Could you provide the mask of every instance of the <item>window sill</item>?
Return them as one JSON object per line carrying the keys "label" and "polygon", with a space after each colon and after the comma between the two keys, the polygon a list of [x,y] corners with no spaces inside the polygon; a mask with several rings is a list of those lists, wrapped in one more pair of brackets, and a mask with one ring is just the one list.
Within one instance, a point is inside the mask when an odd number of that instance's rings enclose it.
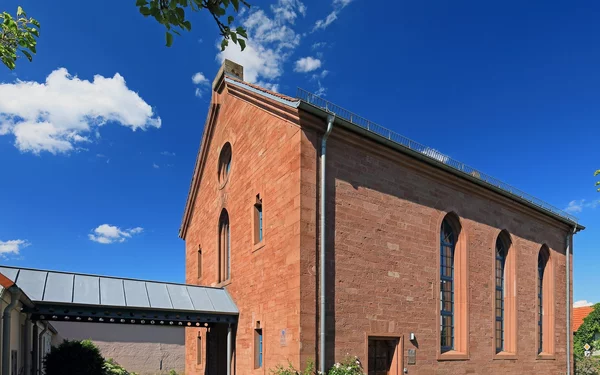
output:
{"label": "window sill", "polygon": [[543,353],[539,353],[541,354],[538,354],[536,360],[555,360],[556,358],[554,354]]}
{"label": "window sill", "polygon": [[514,353],[506,352],[495,353],[493,360],[517,360],[518,356]]}
{"label": "window sill", "polygon": [[438,356],[437,360],[440,361],[460,361],[469,360],[469,357],[467,353],[463,352],[456,351],[452,350],[454,351],[450,351],[443,353],[438,353]]}
{"label": "window sill", "polygon": [[229,279],[224,281],[216,284],[215,287],[216,287],[220,288],[225,287],[231,284],[231,278]]}
{"label": "window sill", "polygon": [[263,237],[263,240],[258,243],[254,244],[252,250],[252,252],[255,252],[261,249],[265,246],[265,242]]}

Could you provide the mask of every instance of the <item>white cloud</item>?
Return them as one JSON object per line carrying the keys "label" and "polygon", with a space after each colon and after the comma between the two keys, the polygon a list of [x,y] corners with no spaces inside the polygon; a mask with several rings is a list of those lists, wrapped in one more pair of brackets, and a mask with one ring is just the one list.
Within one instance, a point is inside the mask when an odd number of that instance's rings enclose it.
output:
{"label": "white cloud", "polygon": [[152,165],[154,169],[158,169],[161,167],[155,163],[152,164],[154,165]]}
{"label": "white cloud", "polygon": [[311,76],[311,80],[317,80],[325,78],[329,73],[329,71],[327,70],[323,70],[319,73],[316,73]]}
{"label": "white cloud", "polygon": [[317,20],[314,26],[312,31],[314,32],[317,30],[326,28],[337,19],[340,12],[354,0],[333,0],[332,5],[334,9],[329,15],[324,19]]}
{"label": "white cloud", "polygon": [[[277,85],[277,81],[283,74],[283,65],[300,43],[300,35],[291,28],[298,14],[305,14],[306,8],[303,3],[297,0],[278,0],[276,4],[271,7],[272,16],[267,15],[264,10],[257,8],[249,11],[247,16],[239,19],[243,21],[242,25],[246,28],[248,36],[245,50],[241,51],[239,46],[232,43],[223,51],[218,53],[216,58],[221,64],[225,58],[244,66],[244,80],[251,83]],[[216,45],[220,49],[220,42]]]}
{"label": "white cloud", "polygon": [[322,48],[326,46],[328,44],[325,42],[318,42],[314,43],[311,47],[313,50]]}
{"label": "white cloud", "polygon": [[306,7],[301,1],[297,0],[281,0],[276,4],[271,5],[271,9],[275,16],[277,18],[288,21],[289,23],[294,24],[298,12],[303,16],[307,15],[306,14]]}
{"label": "white cloud", "polygon": [[321,84],[320,80],[317,81],[318,85],[318,89],[315,93],[316,96],[324,97],[326,95],[327,89],[321,85]]}
{"label": "white cloud", "polygon": [[7,254],[13,254],[18,255],[21,249],[26,247],[30,245],[29,241],[18,239],[16,240],[0,241],[0,255],[4,256]]}
{"label": "white cloud", "polygon": [[117,73],[111,78],[95,75],[92,81],[82,80],[75,76],[71,76],[65,68],[59,68],[48,75],[44,83],[17,80],[13,83],[0,83],[0,135],[14,134],[15,138],[15,145],[19,150],[36,154],[46,151],[53,154],[66,153],[77,149],[79,144],[91,142],[89,135],[98,133],[99,127],[107,123],[115,123],[135,130],[161,127],[161,120],[147,103],[135,92],[128,88],[123,77]]}
{"label": "white cloud", "polygon": [[599,204],[600,206],[600,200],[596,200],[594,201],[588,202],[584,199],[579,199],[581,200],[573,200],[569,202],[567,207],[563,209],[565,211],[572,214],[576,213],[580,213],[582,212],[584,208],[590,208],[595,209]]}
{"label": "white cloud", "polygon": [[126,239],[130,238],[134,235],[142,232],[144,228],[137,227],[130,229],[122,230],[118,227],[107,224],[102,224],[93,230],[88,236],[91,241],[97,242],[103,244],[109,244],[117,242],[121,243],[126,241]]}
{"label": "white cloud", "polygon": [[318,59],[308,56],[310,57],[303,57],[296,61],[294,71],[304,73],[313,71],[320,68],[322,64],[322,62]]}
{"label": "white cloud", "polygon": [[167,156],[175,156],[176,154],[174,152],[164,151],[160,153],[162,154],[160,155]]}
{"label": "white cloud", "polygon": [[580,300],[575,302],[574,301],[573,306],[574,308],[581,307],[593,306],[593,303],[590,302],[586,300]]}
{"label": "white cloud", "polygon": [[192,82],[197,85],[208,85],[209,82],[202,72],[196,72],[192,77]]}

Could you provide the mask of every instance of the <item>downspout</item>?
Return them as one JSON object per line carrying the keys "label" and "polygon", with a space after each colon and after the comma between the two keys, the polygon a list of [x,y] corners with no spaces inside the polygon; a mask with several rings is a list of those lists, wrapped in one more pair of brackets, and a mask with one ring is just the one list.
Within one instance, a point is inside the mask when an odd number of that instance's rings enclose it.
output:
{"label": "downspout", "polygon": [[577,232],[577,228],[575,226],[573,229],[573,233],[569,233],[567,236],[566,266],[566,327],[567,335],[566,348],[567,366],[567,370],[566,375],[571,375],[571,342],[572,338],[571,325],[571,304],[570,300],[571,286],[571,274],[570,270],[571,266],[570,254],[573,249],[573,235]]}
{"label": "downspout", "polygon": [[1,375],[10,375],[10,353],[11,349],[10,345],[11,341],[11,314],[17,305],[20,299],[21,293],[20,289],[14,287],[10,287],[7,291],[11,296],[11,301],[9,305],[5,308],[3,313],[3,317],[2,342],[2,370]]}
{"label": "downspout", "polygon": [[326,158],[326,146],[327,140],[333,128],[335,115],[329,114],[327,117],[327,129],[322,138],[321,145],[321,165],[320,198],[320,342],[319,365],[321,373],[325,374],[325,361],[326,329],[326,284],[325,280],[326,276],[326,211]]}
{"label": "downspout", "polygon": [[226,342],[227,346],[226,361],[227,359],[226,370],[226,375],[231,375],[232,373],[232,362],[231,364],[232,358],[232,329],[231,322],[228,326],[227,333],[227,340]]}
{"label": "downspout", "polygon": [[[44,323],[44,328],[39,335],[38,342],[39,355],[38,360],[38,365],[40,370],[40,374],[43,373],[43,365],[44,355],[42,355],[46,353],[41,353],[41,351],[43,347],[43,342],[45,333],[48,331],[48,322]],[[36,375],[38,374],[33,374]]]}

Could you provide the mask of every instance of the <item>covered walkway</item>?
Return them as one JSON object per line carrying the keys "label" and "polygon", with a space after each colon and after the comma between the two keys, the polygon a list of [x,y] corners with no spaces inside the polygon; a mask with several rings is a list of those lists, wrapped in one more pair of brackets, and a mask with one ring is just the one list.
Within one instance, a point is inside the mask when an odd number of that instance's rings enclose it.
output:
{"label": "covered walkway", "polygon": [[[218,325],[227,327],[227,374],[231,374],[232,336],[233,325],[237,323],[239,310],[225,289],[208,287],[84,274],[9,267],[0,267],[0,273],[13,283],[5,292],[26,295],[31,303],[23,306],[23,312],[27,314],[28,321],[51,321],[90,322],[105,324],[130,324],[172,327],[208,327]],[[37,344],[38,340],[34,338],[31,362],[25,360],[25,374],[38,374]],[[9,375],[10,348],[2,348],[2,375]],[[37,324],[33,324],[32,332],[25,337],[38,337]]]}

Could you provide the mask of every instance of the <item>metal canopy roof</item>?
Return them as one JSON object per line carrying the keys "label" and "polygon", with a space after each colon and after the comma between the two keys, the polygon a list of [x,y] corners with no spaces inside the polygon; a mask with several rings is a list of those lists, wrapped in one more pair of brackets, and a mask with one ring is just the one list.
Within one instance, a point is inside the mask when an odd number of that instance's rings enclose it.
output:
{"label": "metal canopy roof", "polygon": [[35,310],[31,313],[48,314],[57,314],[62,316],[87,317],[103,312],[107,316],[121,316],[126,313],[130,316],[144,316],[160,318],[171,316],[171,320],[178,322],[193,322],[219,321],[218,316],[230,316],[223,321],[232,321],[229,317],[238,315],[239,310],[225,289],[179,284],[82,274],[0,266],[0,272],[15,283],[35,304]]}

